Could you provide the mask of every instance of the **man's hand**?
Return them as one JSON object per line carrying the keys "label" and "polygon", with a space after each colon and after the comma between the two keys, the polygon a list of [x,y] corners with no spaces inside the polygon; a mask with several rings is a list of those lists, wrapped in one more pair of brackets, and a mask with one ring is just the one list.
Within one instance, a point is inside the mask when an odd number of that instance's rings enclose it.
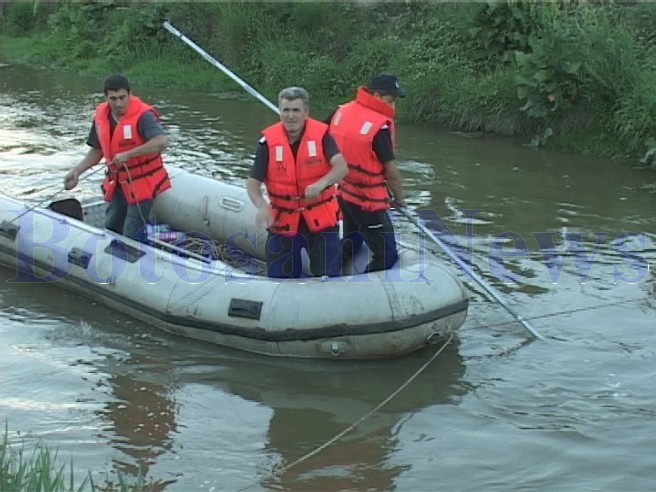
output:
{"label": "man's hand", "polygon": [[314,199],[318,197],[321,193],[325,187],[324,187],[321,183],[317,182],[307,186],[305,190],[305,198],[310,199]]}
{"label": "man's hand", "polygon": [[66,190],[70,190],[76,187],[79,181],[79,177],[78,173],[76,169],[72,169],[72,170],[68,172],[64,179],[64,189]]}
{"label": "man's hand", "polygon": [[122,152],[115,155],[112,162],[116,167],[120,167],[122,166],[127,168],[126,163],[129,158],[128,152]]}
{"label": "man's hand", "polygon": [[268,229],[273,223],[273,218],[271,214],[270,208],[267,206],[262,206],[257,209],[256,217],[255,219],[256,227],[263,229]]}

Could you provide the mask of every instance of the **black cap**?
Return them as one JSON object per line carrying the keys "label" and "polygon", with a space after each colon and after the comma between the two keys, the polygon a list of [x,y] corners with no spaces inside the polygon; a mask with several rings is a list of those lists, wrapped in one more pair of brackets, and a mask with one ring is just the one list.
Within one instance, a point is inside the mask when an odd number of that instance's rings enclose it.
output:
{"label": "black cap", "polygon": [[405,93],[400,88],[398,77],[390,74],[379,74],[372,78],[369,84],[368,89],[372,92],[383,91],[387,94],[397,97],[405,97]]}

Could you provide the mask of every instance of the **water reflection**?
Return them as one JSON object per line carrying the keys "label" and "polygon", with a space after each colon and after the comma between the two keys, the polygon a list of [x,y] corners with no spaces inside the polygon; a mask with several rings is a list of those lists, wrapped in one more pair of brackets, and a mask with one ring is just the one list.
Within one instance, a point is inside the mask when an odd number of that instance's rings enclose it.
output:
{"label": "water reflection", "polygon": [[[98,471],[103,469],[102,462],[111,460],[113,471],[135,479],[141,473],[148,475],[151,467],[159,457],[170,450],[177,427],[177,404],[175,398],[175,366],[158,348],[160,341],[151,337],[146,330],[136,335],[132,320],[51,284],[12,281],[15,272],[0,267],[0,317],[4,343],[2,379],[3,395],[0,404],[7,412],[5,416],[16,443],[22,443],[25,433],[59,450],[60,457],[74,453],[75,472],[81,481],[89,470],[97,483],[103,483],[108,477]],[[163,490],[167,482],[156,478],[150,481],[154,491]]]}
{"label": "water reflection", "polygon": [[262,475],[261,485],[269,490],[303,491],[312,490],[332,491],[351,490],[393,490],[396,476],[410,468],[412,464],[392,465],[389,459],[398,447],[396,436],[406,419],[425,407],[457,402],[466,391],[462,379],[465,369],[456,343],[452,342],[414,381],[377,412],[367,418],[354,429],[332,444],[297,464],[297,460],[312,453],[370,412],[405,382],[433,353],[431,349],[394,361],[360,363],[308,362],[289,361],[273,363],[247,356],[242,359],[233,359],[217,384],[242,398],[262,403],[273,410],[266,434],[265,450],[273,467],[273,473]]}
{"label": "water reflection", "polygon": [[[104,430],[109,431],[111,447],[122,452],[127,457],[116,461],[116,470],[124,476],[151,476],[151,466],[157,463],[157,458],[171,449],[177,429],[177,416],[178,406],[173,396],[175,387],[171,382],[175,380],[174,367],[167,358],[140,351],[129,353],[126,358],[108,357],[100,366],[108,376],[103,383],[113,397],[99,416],[109,424]],[[165,486],[173,481],[156,478],[149,481],[149,487],[154,491],[164,490]]]}
{"label": "water reflection", "polygon": [[[45,358],[55,354],[86,381],[94,381],[93,387],[85,391],[79,381],[66,384],[75,389],[76,414],[56,416],[56,421],[67,422],[70,450],[76,452],[75,464],[92,470],[96,483],[103,483],[102,462],[109,462],[113,472],[120,472],[130,484],[144,474],[150,490],[194,490],[202,483],[217,483],[215,490],[377,490],[392,490],[398,476],[412,466],[411,462],[400,463],[392,457],[401,446],[396,437],[410,417],[429,406],[458,404],[468,388],[464,380],[465,367],[456,341],[452,342],[433,362],[393,399],[350,432],[315,455],[291,467],[286,467],[324,444],[373,410],[414,374],[438,350],[436,346],[400,359],[371,362],[281,360],[214,347],[162,333],[50,285],[38,285],[38,306],[34,304],[34,290],[23,284],[9,284],[4,300],[39,312],[45,319],[58,321],[59,328],[46,334],[49,340],[34,344]],[[58,403],[63,382],[60,375],[57,384],[39,396],[44,403]],[[15,393],[18,382],[5,372],[6,390]],[[95,458],[88,464],[78,456],[82,449]],[[44,298],[47,289],[56,291]],[[58,448],[66,450],[66,440]]]}
{"label": "water reflection", "polygon": [[[465,368],[456,342],[452,342],[413,382],[388,403],[343,437],[313,456],[289,468],[290,464],[321,446],[375,408],[411,376],[433,355],[435,348],[393,361],[352,363],[321,361],[275,360],[265,357],[205,346],[171,336],[158,334],[127,342],[134,337],[110,337],[121,347],[122,358],[109,357],[101,364],[112,398],[100,415],[107,424],[105,430],[112,447],[124,453],[115,468],[130,477],[144,471],[156,491],[175,483],[174,490],[185,490],[199,479],[184,461],[175,466],[177,453],[187,454],[186,463],[203,456],[202,463],[208,464],[207,454],[216,455],[210,470],[204,469],[202,475],[206,482],[214,475],[220,490],[245,490],[261,487],[267,490],[304,491],[372,490],[393,490],[396,477],[410,468],[411,464],[391,464],[391,457],[399,446],[396,436],[407,419],[427,406],[457,403],[467,390],[463,380]],[[222,426],[229,425],[245,437],[230,445],[234,454],[247,453],[252,443],[248,441],[249,405],[233,403],[244,417],[217,425],[217,420],[229,418],[226,408],[216,408],[209,402],[235,401],[233,396],[269,409],[269,421],[258,419],[262,441],[260,466],[250,470],[241,462],[238,470],[230,470],[234,456],[228,455],[225,462],[220,458],[228,440]],[[186,430],[203,421],[206,426],[200,434]],[[200,396],[207,404],[197,401]]]}

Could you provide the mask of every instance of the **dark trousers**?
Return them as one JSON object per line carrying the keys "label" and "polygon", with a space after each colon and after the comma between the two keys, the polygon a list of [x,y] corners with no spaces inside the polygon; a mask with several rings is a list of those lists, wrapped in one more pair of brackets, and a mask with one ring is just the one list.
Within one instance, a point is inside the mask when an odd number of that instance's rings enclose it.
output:
{"label": "dark trousers", "polygon": [[346,260],[358,252],[364,241],[373,255],[364,272],[368,272],[389,269],[398,261],[398,255],[394,228],[387,211],[380,211],[372,212],[363,210],[358,206],[340,199],[340,204],[343,216],[343,228],[344,236],[342,242],[342,254]]}
{"label": "dark trousers", "polygon": [[337,226],[315,233],[310,232],[304,220],[301,218],[298,235],[292,236],[268,233],[266,247],[267,276],[275,278],[299,278],[302,274],[302,264],[301,253],[303,248],[307,250],[310,263],[310,271],[313,276],[337,276],[341,275],[340,244],[339,235]]}
{"label": "dark trousers", "polygon": [[129,205],[120,187],[117,187],[115,194],[111,201],[107,205],[105,221],[105,227],[110,230],[124,235],[129,238],[139,240],[141,239],[151,210],[153,205],[153,200],[149,200],[141,202],[135,205]]}

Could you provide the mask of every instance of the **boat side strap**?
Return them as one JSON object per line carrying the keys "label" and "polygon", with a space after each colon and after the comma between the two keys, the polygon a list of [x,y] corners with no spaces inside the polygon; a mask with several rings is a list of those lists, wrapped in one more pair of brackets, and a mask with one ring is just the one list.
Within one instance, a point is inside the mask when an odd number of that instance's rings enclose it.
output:
{"label": "boat side strap", "polygon": [[5,237],[13,241],[15,241],[21,226],[15,224],[10,221],[3,221],[0,225],[0,235]]}
{"label": "boat side strap", "polygon": [[238,317],[259,320],[263,303],[244,299],[232,298],[230,304],[228,314],[232,317]]}
{"label": "boat side strap", "polygon": [[85,269],[87,268],[93,255],[92,254],[74,246],[68,253],[68,262],[72,264],[77,265]]}
{"label": "boat side strap", "polygon": [[111,254],[126,261],[130,263],[134,263],[146,254],[138,248],[129,245],[123,242],[118,239],[113,239],[109,245],[105,248],[104,252]]}

